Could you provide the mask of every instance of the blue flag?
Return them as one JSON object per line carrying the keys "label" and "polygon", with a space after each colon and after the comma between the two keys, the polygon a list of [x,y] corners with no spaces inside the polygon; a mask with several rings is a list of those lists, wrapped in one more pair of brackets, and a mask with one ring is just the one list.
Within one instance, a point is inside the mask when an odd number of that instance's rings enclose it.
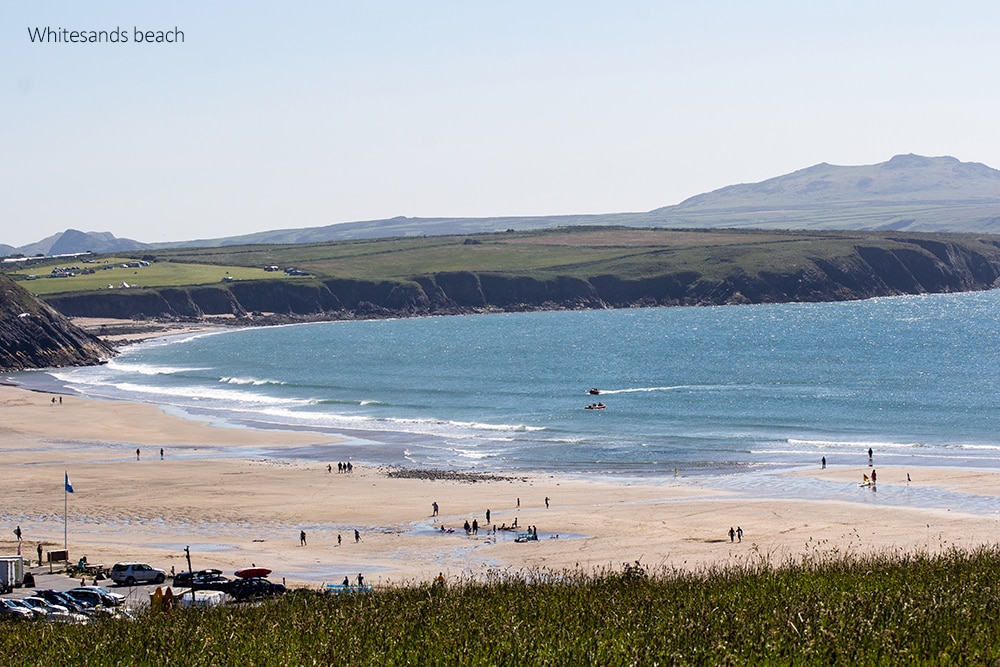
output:
{"label": "blue flag", "polygon": [[68,477],[68,473],[69,472],[65,473],[65,491],[69,493],[74,493],[74,490],[72,485]]}

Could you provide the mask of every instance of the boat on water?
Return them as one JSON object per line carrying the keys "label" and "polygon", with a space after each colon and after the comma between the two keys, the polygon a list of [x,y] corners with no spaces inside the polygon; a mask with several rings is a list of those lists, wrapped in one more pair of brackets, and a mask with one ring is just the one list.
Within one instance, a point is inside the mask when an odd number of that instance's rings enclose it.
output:
{"label": "boat on water", "polygon": [[588,410],[601,410],[606,409],[606,405],[602,403],[595,403],[584,407]]}
{"label": "boat on water", "polygon": [[599,389],[595,387],[593,387],[589,389],[588,393],[591,395],[598,395],[601,393]]}

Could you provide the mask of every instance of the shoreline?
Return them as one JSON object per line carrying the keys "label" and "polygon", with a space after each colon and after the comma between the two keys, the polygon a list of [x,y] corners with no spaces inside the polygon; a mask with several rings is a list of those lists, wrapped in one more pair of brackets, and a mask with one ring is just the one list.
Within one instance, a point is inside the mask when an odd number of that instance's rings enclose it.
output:
{"label": "shoreline", "polygon": [[[878,491],[856,486],[866,465],[775,471],[742,475],[608,479],[548,473],[485,476],[426,471],[393,476],[386,467],[356,466],[354,473],[327,472],[326,465],[294,458],[295,450],[322,445],[332,454],[348,444],[314,432],[224,428],[167,414],[154,405],[103,401],[65,394],[60,405],[53,394],[1,386],[0,478],[11,493],[4,509],[0,548],[13,553],[12,529],[21,526],[27,556],[40,540],[46,549],[63,547],[63,473],[68,473],[75,492],[68,496],[70,558],[87,555],[91,563],[142,560],[169,571],[186,569],[183,548],[190,545],[194,567],[233,570],[251,563],[265,565],[290,583],[314,586],[362,573],[373,583],[429,582],[441,571],[448,578],[481,578],[497,572],[591,571],[637,561],[649,566],[691,570],[764,557],[778,561],[821,553],[860,553],[872,550],[932,551],[994,543],[1000,524],[1000,471],[923,468],[909,484],[903,466],[878,466]],[[538,526],[538,542],[516,543],[516,532],[487,533],[486,508],[494,523]],[[482,526],[478,535],[465,536],[461,524],[474,519]],[[729,542],[729,524],[744,529],[743,542]],[[440,516],[431,516],[432,502],[440,503]],[[299,544],[299,531],[307,532],[307,547]]]}

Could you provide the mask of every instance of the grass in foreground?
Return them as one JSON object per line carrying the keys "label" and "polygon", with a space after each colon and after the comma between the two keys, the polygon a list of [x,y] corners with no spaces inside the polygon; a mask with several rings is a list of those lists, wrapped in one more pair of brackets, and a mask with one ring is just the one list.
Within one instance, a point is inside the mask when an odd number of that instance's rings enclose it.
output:
{"label": "grass in foreground", "polygon": [[16,664],[132,665],[137,664],[191,665],[424,664],[472,665],[833,664],[997,664],[1000,659],[1000,583],[1000,548],[951,552],[941,555],[838,556],[776,566],[760,563],[699,573],[631,571],[587,576],[569,574],[508,578],[443,587],[419,586],[387,590],[368,595],[329,597],[308,590],[256,606],[177,611],[88,626],[10,625],[0,631],[0,650]]}

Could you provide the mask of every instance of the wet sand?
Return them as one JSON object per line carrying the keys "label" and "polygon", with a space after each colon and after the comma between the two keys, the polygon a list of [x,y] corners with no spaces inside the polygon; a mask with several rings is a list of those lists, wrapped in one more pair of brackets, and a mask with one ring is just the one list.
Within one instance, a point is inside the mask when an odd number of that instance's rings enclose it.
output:
{"label": "wet sand", "polygon": [[[150,405],[91,400],[0,386],[0,487],[3,491],[0,551],[15,553],[14,527],[22,527],[24,555],[34,558],[39,540],[47,550],[63,546],[64,496],[68,501],[67,537],[71,560],[86,555],[91,563],[140,560],[165,569],[186,570],[184,546],[190,546],[193,567],[230,571],[253,564],[270,568],[290,584],[319,585],[363,573],[372,584],[428,582],[442,572],[450,579],[482,577],[490,573],[610,569],[638,561],[646,566],[689,569],[818,555],[886,551],[925,552],[995,543],[1000,530],[1000,474],[994,471],[920,468],[918,479],[908,482],[903,468],[878,467],[878,491],[856,485],[869,469],[865,462],[772,476],[757,486],[720,478],[687,476],[614,482],[539,474],[491,478],[424,475],[411,478],[391,477],[386,469],[355,464],[353,473],[337,473],[337,458],[324,465],[281,457],[280,451],[319,445],[337,453],[337,440],[323,434],[224,428],[174,417]],[[538,542],[515,543],[516,531],[491,532],[492,524],[514,524],[538,526]],[[465,535],[462,525],[477,520],[479,535]],[[784,493],[779,496],[762,492],[777,479]],[[742,541],[730,541],[729,527],[743,528]],[[67,471],[76,492],[64,495],[63,480]],[[300,545],[300,531],[306,531],[306,546]],[[434,501],[440,516],[431,516]]]}

